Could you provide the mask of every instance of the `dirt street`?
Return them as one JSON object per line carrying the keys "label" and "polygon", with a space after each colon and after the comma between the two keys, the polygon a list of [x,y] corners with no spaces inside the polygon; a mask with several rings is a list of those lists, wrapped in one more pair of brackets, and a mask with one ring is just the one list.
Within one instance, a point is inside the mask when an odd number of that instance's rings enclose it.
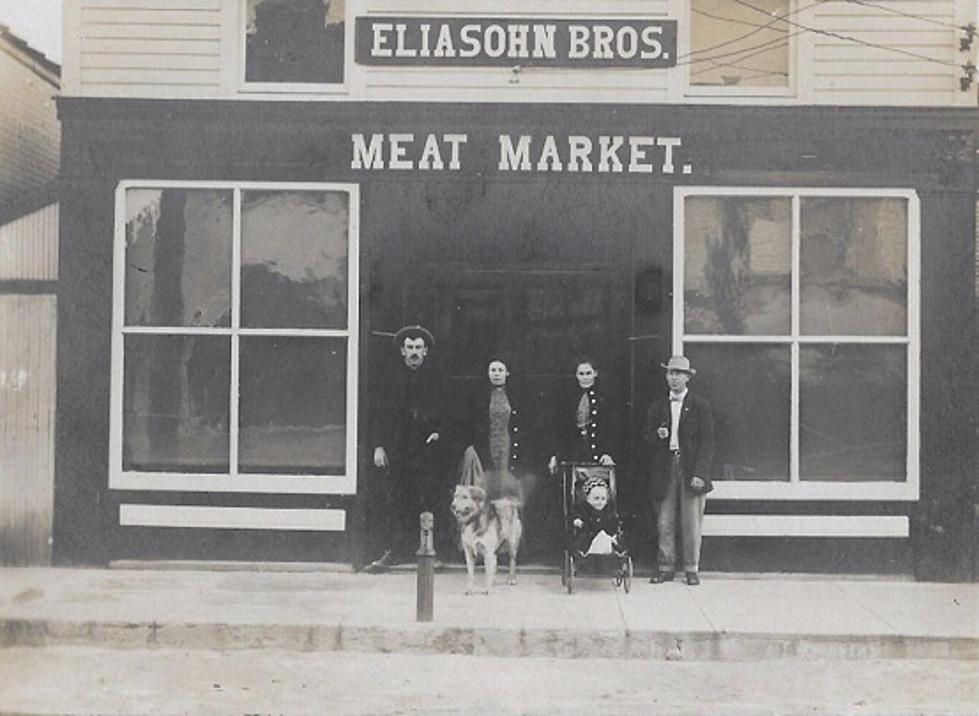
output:
{"label": "dirt street", "polygon": [[43,649],[15,648],[0,650],[0,713],[57,714],[456,714],[637,714],[641,713],[718,714],[969,714],[979,712],[979,663],[939,660],[699,662],[679,663],[645,661],[518,658],[330,652],[309,654],[271,650],[227,652],[60,647]]}

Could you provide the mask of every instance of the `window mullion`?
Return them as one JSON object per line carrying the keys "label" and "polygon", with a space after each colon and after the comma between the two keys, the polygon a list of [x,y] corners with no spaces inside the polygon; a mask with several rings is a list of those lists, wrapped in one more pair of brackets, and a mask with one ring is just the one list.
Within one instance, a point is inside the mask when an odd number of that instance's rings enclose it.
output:
{"label": "window mullion", "polygon": [[239,382],[240,352],[239,334],[240,324],[240,301],[241,287],[240,283],[241,241],[241,189],[236,187],[233,191],[233,217],[231,291],[231,378],[229,424],[229,474],[233,477],[238,476],[239,430],[239,399],[240,395]]}
{"label": "window mullion", "polygon": [[800,480],[799,436],[800,360],[800,308],[801,300],[800,291],[801,241],[800,210],[801,198],[796,194],[792,199],[791,240],[791,392],[790,419],[790,482],[797,484]]}
{"label": "window mullion", "polygon": [[674,285],[673,300],[672,332],[673,338],[671,349],[671,354],[685,354],[684,344],[685,340],[684,309],[685,293],[685,252],[686,248],[685,227],[685,207],[687,196],[681,192],[674,201],[673,214],[673,281]]}

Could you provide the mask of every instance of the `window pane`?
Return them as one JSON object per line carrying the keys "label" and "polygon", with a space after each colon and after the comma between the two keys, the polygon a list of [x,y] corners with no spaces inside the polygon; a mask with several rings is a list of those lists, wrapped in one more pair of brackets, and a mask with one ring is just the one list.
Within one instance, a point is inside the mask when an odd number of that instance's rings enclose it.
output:
{"label": "window pane", "polygon": [[907,400],[906,346],[884,345],[833,345],[802,345],[800,355],[800,477],[804,480],[875,481],[902,481],[906,479],[906,444]]}
{"label": "window pane", "polygon": [[242,281],[241,290],[241,326],[246,327],[277,328],[321,328],[344,329],[347,321],[348,194],[339,192],[268,191],[264,192],[244,192],[242,197],[241,242]]}
{"label": "window pane", "polygon": [[226,336],[170,336],[126,335],[124,339],[124,367],[123,469],[131,470],[227,473],[229,461],[230,338]]}
{"label": "window pane", "polygon": [[801,205],[801,331],[810,335],[907,335],[907,201],[901,199],[845,198],[803,198]]}
{"label": "window pane", "polygon": [[232,194],[226,191],[167,189],[134,189],[126,191],[126,282],[125,325],[152,326],[230,326],[230,293],[232,253]]}
{"label": "window pane", "polygon": [[344,0],[247,0],[246,55],[246,82],[337,83],[343,81],[344,67]]}
{"label": "window pane", "polygon": [[305,474],[343,474],[345,467],[346,439],[346,339],[297,337],[242,337],[240,344],[240,472]]}
{"label": "window pane", "polygon": [[789,346],[698,344],[687,343],[685,350],[697,372],[690,384],[690,389],[701,394],[712,403],[714,412],[716,449],[714,477],[727,480],[764,480],[787,481],[789,476],[791,378]]}
{"label": "window pane", "polygon": [[687,197],[684,206],[684,305],[686,333],[742,335],[785,335],[791,330],[791,200],[785,198],[716,197]]}
{"label": "window pane", "polygon": [[789,25],[773,18],[789,15],[790,0],[753,0],[750,4],[756,9],[728,0],[692,0],[691,54],[682,61],[690,63],[690,83],[694,86],[787,87],[789,78]]}

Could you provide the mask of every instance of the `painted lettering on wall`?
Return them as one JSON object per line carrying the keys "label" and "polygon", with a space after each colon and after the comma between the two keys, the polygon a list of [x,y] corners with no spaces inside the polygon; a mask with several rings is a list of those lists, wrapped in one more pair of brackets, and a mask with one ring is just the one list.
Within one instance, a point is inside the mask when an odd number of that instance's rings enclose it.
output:
{"label": "painted lettering on wall", "polygon": [[607,68],[614,67],[662,68],[676,66],[676,21],[642,19],[586,20],[517,18],[431,17],[362,17],[355,18],[355,58],[358,63],[377,65],[454,66],[508,66]]}
{"label": "painted lettering on wall", "polygon": [[[587,173],[688,175],[692,173],[692,165],[679,160],[682,138],[673,136],[600,134],[596,135],[515,134],[497,134],[495,147],[488,149],[496,158],[494,169],[502,173]],[[429,134],[419,135],[411,133],[353,133],[351,137],[351,168],[357,170],[389,170],[458,171],[464,168],[469,135],[460,133]],[[485,171],[491,167],[479,166],[472,168]]]}

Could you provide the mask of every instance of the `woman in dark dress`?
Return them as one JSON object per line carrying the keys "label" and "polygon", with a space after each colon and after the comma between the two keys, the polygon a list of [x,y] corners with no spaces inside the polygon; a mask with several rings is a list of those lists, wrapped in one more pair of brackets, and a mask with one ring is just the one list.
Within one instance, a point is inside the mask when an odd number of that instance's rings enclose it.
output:
{"label": "woman in dark dress", "polygon": [[530,459],[528,427],[531,423],[526,412],[527,402],[522,394],[507,382],[510,374],[506,361],[494,357],[487,365],[488,382],[479,388],[469,402],[465,423],[469,441],[478,456],[484,472],[488,496],[492,499],[505,496],[527,497],[532,463]]}
{"label": "woman in dark dress", "polygon": [[549,469],[555,473],[559,461],[598,464],[609,466],[615,465],[616,461],[618,433],[617,424],[617,415],[599,381],[599,372],[591,358],[582,358],[576,364],[575,376],[577,384],[558,407],[555,429],[556,447],[549,461]]}

